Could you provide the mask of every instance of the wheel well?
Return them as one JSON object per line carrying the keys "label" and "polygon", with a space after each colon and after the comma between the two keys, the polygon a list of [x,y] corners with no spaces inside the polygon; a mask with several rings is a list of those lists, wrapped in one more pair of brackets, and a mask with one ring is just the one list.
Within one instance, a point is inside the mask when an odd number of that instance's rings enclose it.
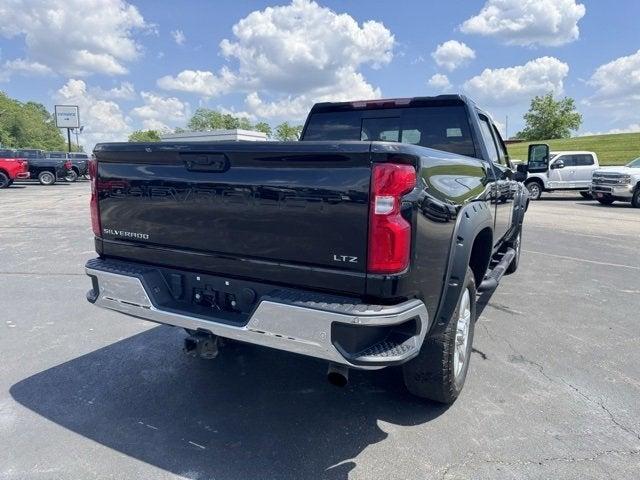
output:
{"label": "wheel well", "polygon": [[8,173],[8,171],[7,173],[4,169],[0,168],[0,173],[1,173],[7,176],[8,177],[10,177]]}
{"label": "wheel well", "polygon": [[72,169],[78,176],[79,174],[79,169],[77,167],[73,166]]}
{"label": "wheel well", "polygon": [[491,229],[488,227],[479,232],[474,240],[469,261],[469,266],[473,272],[476,281],[476,285],[480,285],[483,279],[489,265],[491,257],[493,242],[493,237]]}
{"label": "wheel well", "polygon": [[544,187],[542,180],[536,177],[528,179],[525,181],[525,185],[527,185],[531,183],[537,183],[542,187]]}

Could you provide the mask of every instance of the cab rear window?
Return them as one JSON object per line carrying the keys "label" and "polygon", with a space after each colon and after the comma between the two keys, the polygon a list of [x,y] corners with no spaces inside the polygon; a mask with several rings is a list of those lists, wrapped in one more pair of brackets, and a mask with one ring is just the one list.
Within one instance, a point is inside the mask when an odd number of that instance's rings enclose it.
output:
{"label": "cab rear window", "polygon": [[321,112],[312,114],[308,122],[303,139],[307,141],[345,141],[354,140],[399,142],[413,144],[468,156],[476,156],[465,106],[457,106],[412,107],[384,110],[360,110],[336,112]]}

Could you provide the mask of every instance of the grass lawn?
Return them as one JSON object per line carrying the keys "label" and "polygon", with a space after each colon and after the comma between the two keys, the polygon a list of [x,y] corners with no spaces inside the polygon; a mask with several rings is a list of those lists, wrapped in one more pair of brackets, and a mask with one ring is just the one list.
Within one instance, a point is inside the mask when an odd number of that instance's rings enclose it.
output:
{"label": "grass lawn", "polygon": [[[578,137],[566,139],[550,140],[532,143],[549,143],[551,151],[572,150],[579,150],[592,151],[596,153],[601,165],[623,165],[636,158],[640,157],[640,133],[613,134]],[[526,161],[529,142],[523,142],[506,146],[512,159],[519,159]]]}

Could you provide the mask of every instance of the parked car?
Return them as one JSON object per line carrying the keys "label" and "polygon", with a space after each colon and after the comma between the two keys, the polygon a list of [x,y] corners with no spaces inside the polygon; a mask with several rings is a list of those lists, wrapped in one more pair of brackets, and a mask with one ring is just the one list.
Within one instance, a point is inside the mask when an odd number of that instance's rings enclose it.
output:
{"label": "parked car", "polygon": [[31,179],[37,179],[43,185],[54,185],[58,178],[65,179],[72,167],[71,162],[65,158],[64,159],[47,157],[43,150],[35,149],[19,149],[16,151],[17,155],[28,160],[30,176]]}
{"label": "parked car", "polygon": [[[101,144],[96,147],[92,170],[91,215],[98,257],[85,264],[93,285],[86,298],[97,306],[188,330],[185,348],[207,358],[217,356],[219,336],[327,360],[329,378],[335,384],[346,384],[349,368],[374,369],[401,364],[405,385],[415,395],[451,404],[463,388],[472,352],[477,292],[495,288],[504,274],[517,271],[528,195],[525,187],[526,165],[513,172],[503,140],[489,115],[464,96],[446,95],[436,97],[319,104],[312,108],[299,142]],[[550,155],[547,144],[530,148],[535,159]]]}
{"label": "parked car", "polygon": [[576,191],[586,198],[590,198],[589,190],[593,172],[600,168],[597,156],[594,152],[582,151],[561,151],[550,153],[549,159],[541,159],[537,162],[529,163],[528,177],[525,183],[532,200],[537,200],[541,197],[543,192],[566,191]]}
{"label": "parked car", "polygon": [[5,188],[9,186],[17,179],[27,179],[30,177],[27,160],[18,156],[14,150],[10,149],[0,149],[0,188]]}
{"label": "parked car", "polygon": [[594,172],[590,189],[591,195],[599,202],[605,205],[609,205],[616,201],[631,202],[632,206],[636,208],[640,208],[640,156],[623,167],[607,167]]}

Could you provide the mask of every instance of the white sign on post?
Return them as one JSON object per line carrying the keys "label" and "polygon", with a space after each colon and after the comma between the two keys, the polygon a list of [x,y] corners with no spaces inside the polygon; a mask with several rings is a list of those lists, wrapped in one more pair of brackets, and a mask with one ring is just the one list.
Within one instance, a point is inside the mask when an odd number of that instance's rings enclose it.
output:
{"label": "white sign on post", "polygon": [[55,105],[54,109],[55,113],[55,119],[56,127],[61,128],[80,128],[79,110],[78,106],[64,105]]}

